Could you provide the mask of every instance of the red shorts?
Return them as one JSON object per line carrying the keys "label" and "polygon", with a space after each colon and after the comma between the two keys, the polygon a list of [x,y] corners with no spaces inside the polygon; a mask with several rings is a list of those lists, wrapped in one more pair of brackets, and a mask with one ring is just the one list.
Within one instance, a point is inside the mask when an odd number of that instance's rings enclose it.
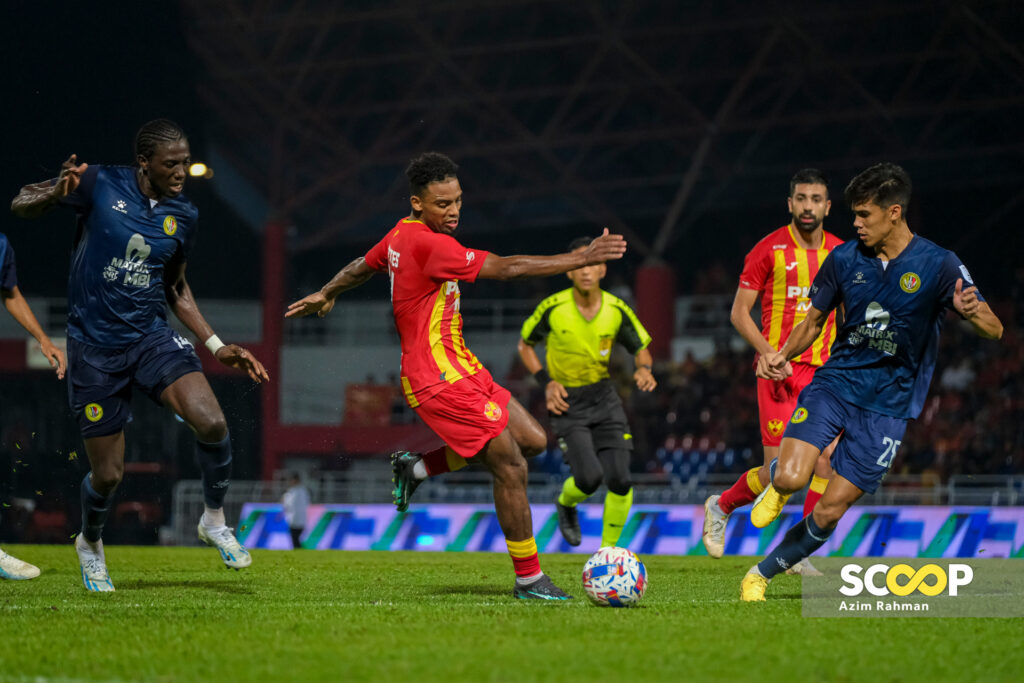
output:
{"label": "red shorts", "polygon": [[817,366],[801,363],[792,363],[793,375],[782,381],[775,381],[757,378],[757,388],[760,426],[763,446],[780,446],[786,425],[795,410],[800,392],[811,382]]}
{"label": "red shorts", "polygon": [[508,422],[508,407],[511,397],[510,392],[493,381],[489,373],[482,372],[459,380],[413,409],[419,416],[451,449],[464,458],[471,458],[480,452],[490,440],[499,435],[505,428]]}

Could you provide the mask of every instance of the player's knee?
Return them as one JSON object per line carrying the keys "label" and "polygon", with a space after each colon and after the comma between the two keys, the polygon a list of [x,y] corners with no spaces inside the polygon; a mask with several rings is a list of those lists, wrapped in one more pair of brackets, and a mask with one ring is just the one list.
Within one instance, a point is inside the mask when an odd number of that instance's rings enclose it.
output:
{"label": "player's knee", "polygon": [[206,414],[199,418],[193,426],[198,439],[206,443],[216,443],[221,441],[227,437],[228,431],[226,420],[222,412],[218,411]]}
{"label": "player's knee", "polygon": [[517,450],[515,453],[511,453],[506,456],[499,459],[491,459],[489,462],[489,468],[497,483],[504,485],[520,485],[525,486],[527,481],[528,467],[525,459]]}
{"label": "player's knee", "polygon": [[834,528],[848,507],[846,504],[835,501],[826,501],[823,497],[816,505],[813,512],[815,522],[821,529],[828,530]]}
{"label": "player's knee", "polygon": [[600,487],[603,477],[603,473],[600,467],[579,472],[579,474],[574,473],[574,481],[577,488],[583,493],[589,495],[593,494]]}
{"label": "player's knee", "polygon": [[528,430],[519,444],[523,456],[528,458],[537,456],[545,450],[547,446],[547,437],[543,429],[538,426],[536,428]]}
{"label": "player's knee", "polygon": [[802,488],[807,482],[807,476],[796,468],[788,468],[779,466],[772,481],[775,490],[783,494],[791,494]]}
{"label": "player's knee", "polygon": [[123,464],[118,462],[105,463],[91,469],[90,484],[95,491],[101,495],[109,495],[121,483],[123,476]]}

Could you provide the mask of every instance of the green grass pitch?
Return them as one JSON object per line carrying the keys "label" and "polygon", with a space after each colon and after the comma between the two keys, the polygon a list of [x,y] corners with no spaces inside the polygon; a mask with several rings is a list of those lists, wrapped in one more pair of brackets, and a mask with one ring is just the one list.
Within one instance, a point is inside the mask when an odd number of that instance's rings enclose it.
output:
{"label": "green grass pitch", "polygon": [[256,551],[252,568],[239,572],[225,570],[214,549],[109,547],[106,553],[117,593],[89,594],[82,587],[71,543],[66,546],[9,546],[4,549],[43,568],[43,576],[29,582],[0,582],[0,680],[315,681],[570,681],[587,680],[744,681],[869,681],[1019,680],[1024,667],[1024,619],[802,619],[799,578],[783,576],[771,583],[768,603],[746,605],[738,600],[738,583],[753,559],[645,556],[651,582],[641,608],[596,608],[587,602],[580,587],[581,556],[542,555],[542,568],[578,598],[568,603],[548,604],[513,600],[511,561],[502,554],[393,552]]}

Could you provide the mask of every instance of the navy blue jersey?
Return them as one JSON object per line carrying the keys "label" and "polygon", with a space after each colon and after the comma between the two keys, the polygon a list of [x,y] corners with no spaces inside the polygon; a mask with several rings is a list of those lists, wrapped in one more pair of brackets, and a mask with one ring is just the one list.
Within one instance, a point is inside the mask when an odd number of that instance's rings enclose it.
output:
{"label": "navy blue jersey", "polygon": [[965,289],[973,284],[970,274],[955,254],[916,234],[902,253],[883,268],[882,260],[856,240],[844,243],[833,250],[822,265],[811,287],[811,304],[825,313],[841,304],[845,304],[845,319],[825,365],[817,370],[813,382],[826,387],[856,406],[893,417],[916,418],[922,409],[935,365],[938,339],[947,308],[952,310],[956,279],[963,279]]}
{"label": "navy blue jersey", "polygon": [[14,251],[5,235],[0,232],[0,289],[11,290],[17,286],[17,276],[16,272]]}
{"label": "navy blue jersey", "polygon": [[166,323],[166,299],[164,289],[164,269],[174,257],[185,259],[195,238],[199,210],[183,195],[154,204],[139,188],[134,167],[90,165],[82,176],[79,186],[60,203],[76,208],[79,221],[69,280],[68,336],[88,344],[109,348],[123,348]]}

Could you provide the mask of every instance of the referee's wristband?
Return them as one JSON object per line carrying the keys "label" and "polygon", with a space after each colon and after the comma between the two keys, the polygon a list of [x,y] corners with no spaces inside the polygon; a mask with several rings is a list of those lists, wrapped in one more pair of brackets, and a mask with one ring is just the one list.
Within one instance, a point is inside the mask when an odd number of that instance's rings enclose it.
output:
{"label": "referee's wristband", "polygon": [[550,376],[546,369],[542,368],[533,374],[535,379],[541,387],[546,387],[547,384],[552,381]]}
{"label": "referee's wristband", "polygon": [[640,364],[636,366],[636,370],[642,369],[640,368],[645,369],[649,371],[653,371],[653,366],[649,364]]}
{"label": "referee's wristband", "polygon": [[212,334],[205,342],[205,345],[212,355],[216,356],[217,352],[225,345],[216,334]]}

